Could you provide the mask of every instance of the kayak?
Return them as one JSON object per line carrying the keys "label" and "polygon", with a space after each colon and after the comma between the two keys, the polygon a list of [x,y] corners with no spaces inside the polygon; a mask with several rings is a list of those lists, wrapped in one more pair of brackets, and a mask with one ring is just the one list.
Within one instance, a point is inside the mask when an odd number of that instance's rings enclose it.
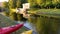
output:
{"label": "kayak", "polygon": [[14,32],[22,27],[23,27],[24,24],[17,24],[15,25],[14,25],[6,27],[0,28],[0,34],[9,34],[13,32]]}

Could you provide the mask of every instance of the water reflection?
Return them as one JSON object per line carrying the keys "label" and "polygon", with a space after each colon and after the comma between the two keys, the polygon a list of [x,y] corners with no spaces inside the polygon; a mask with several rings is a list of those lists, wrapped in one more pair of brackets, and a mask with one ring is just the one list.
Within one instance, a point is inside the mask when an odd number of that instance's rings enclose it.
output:
{"label": "water reflection", "polygon": [[33,34],[37,34],[37,32],[35,26],[31,23],[30,23],[27,21],[23,22],[25,21],[16,21],[19,23],[24,23],[24,28],[25,26],[27,30],[32,30],[33,32]]}
{"label": "water reflection", "polygon": [[34,15],[34,18],[29,18],[28,21],[33,24],[36,28],[36,30],[38,33],[39,34],[60,34],[58,32],[60,29],[59,30],[60,24],[60,18],[58,18],[52,17],[52,18],[48,16],[39,16],[35,17]]}

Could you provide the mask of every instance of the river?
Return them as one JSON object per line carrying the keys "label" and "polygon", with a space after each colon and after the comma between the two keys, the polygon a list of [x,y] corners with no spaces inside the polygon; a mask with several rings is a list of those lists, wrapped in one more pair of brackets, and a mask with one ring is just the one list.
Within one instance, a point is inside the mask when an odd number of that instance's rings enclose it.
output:
{"label": "river", "polygon": [[32,30],[33,32],[33,34],[37,34],[37,32],[35,26],[31,23],[27,22],[29,21],[22,22],[24,21],[17,21],[17,23],[24,23],[24,27],[28,28],[26,29],[28,30]]}

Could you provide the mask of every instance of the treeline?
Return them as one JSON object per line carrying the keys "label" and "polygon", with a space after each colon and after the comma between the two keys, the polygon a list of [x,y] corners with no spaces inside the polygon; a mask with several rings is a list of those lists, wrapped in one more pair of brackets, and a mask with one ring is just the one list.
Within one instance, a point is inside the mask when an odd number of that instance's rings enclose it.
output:
{"label": "treeline", "polygon": [[[22,17],[24,16],[13,11],[17,10],[15,9],[17,8],[22,8],[22,4],[24,3],[28,3],[27,2],[26,0],[10,0],[7,2],[3,2],[3,6],[4,10],[3,9],[5,16],[11,17],[10,18],[13,20],[20,21],[28,20]],[[12,10],[10,9],[14,9],[15,10]],[[25,20],[23,20],[23,19],[24,19]]]}
{"label": "treeline", "polygon": [[47,9],[54,8],[58,8],[59,10],[60,6],[60,0],[8,0],[10,1],[6,2],[3,3],[4,7],[15,8],[21,8],[23,3],[30,3],[31,8],[39,8],[43,9],[43,8]]}
{"label": "treeline", "polygon": [[46,9],[57,8],[59,9],[60,7],[60,0],[28,0],[28,1],[30,4],[32,8],[41,8],[41,9],[45,8]]}
{"label": "treeline", "polygon": [[25,0],[10,0],[7,2],[3,2],[3,7],[6,8],[13,8],[13,9],[17,8],[21,8],[23,3],[27,3],[27,1]]}

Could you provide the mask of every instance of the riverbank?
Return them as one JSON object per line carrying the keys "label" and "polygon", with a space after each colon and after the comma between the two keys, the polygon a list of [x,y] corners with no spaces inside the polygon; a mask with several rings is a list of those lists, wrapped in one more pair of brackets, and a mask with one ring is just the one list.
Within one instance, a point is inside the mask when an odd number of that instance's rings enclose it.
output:
{"label": "riverbank", "polygon": [[[7,17],[0,14],[0,27],[5,27],[13,25],[14,25],[18,24],[14,21],[8,18]],[[16,30],[18,31],[11,33],[14,34],[19,34],[25,31],[26,31],[28,30],[24,27],[20,28],[22,29]]]}
{"label": "riverbank", "polygon": [[56,16],[60,16],[60,9],[38,9],[36,10],[35,8],[34,10],[30,10],[29,13],[41,14],[52,15],[56,14],[54,15]]}
{"label": "riverbank", "polygon": [[[4,13],[0,13],[0,15],[1,17],[0,18],[1,20],[0,20],[1,22],[0,23],[1,24],[0,26],[2,27],[11,26],[11,25],[19,24],[19,23],[24,23],[24,27],[22,29],[19,29],[22,30],[21,32],[26,31],[26,30],[33,30],[33,34],[37,34],[36,30],[35,30],[34,26],[33,27],[31,23],[28,23],[27,21],[26,22],[23,22],[23,21],[15,21],[10,19],[10,18],[4,15]],[[9,21],[10,23],[8,23]],[[2,17],[2,18],[1,18]],[[4,20],[3,19],[4,19]],[[5,21],[5,22],[4,22]],[[11,21],[11,22],[10,21]],[[3,23],[2,23],[3,22]],[[22,29],[23,29],[23,30]],[[19,31],[19,30],[18,31]]]}
{"label": "riverbank", "polygon": [[32,10],[32,9],[27,13],[34,15],[44,16],[56,18],[60,18],[60,9],[36,9]]}

